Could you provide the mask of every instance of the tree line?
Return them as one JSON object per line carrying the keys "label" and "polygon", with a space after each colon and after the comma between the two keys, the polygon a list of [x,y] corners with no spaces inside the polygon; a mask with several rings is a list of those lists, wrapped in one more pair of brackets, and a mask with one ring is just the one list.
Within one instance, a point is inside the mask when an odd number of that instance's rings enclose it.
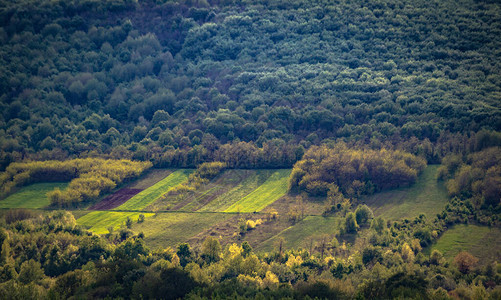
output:
{"label": "tree line", "polygon": [[88,202],[96,199],[101,195],[109,192],[119,184],[137,177],[153,165],[149,162],[140,162],[123,159],[121,160],[112,160],[97,158],[88,158],[84,159],[77,159],[62,161],[39,161],[12,163],[0,175],[1,196],[5,197],[20,187],[36,182],[65,181],[70,181],[69,186],[63,191],[57,189],[48,193],[51,204],[57,207],[64,207],[75,206],[83,202]]}

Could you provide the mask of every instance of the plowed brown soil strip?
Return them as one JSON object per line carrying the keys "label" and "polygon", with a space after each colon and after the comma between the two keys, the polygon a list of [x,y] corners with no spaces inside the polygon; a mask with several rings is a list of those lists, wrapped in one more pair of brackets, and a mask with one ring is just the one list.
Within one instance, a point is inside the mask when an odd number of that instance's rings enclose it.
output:
{"label": "plowed brown soil strip", "polygon": [[112,209],[119,206],[124,203],[135,195],[142,191],[144,189],[137,189],[123,188],[112,194],[104,198],[101,202],[97,203],[89,208],[89,210],[107,210]]}

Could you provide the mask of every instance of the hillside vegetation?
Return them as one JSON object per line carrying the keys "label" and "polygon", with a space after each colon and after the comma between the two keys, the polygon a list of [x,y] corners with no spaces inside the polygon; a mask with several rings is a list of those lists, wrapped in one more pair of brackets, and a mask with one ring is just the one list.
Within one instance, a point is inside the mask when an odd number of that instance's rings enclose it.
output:
{"label": "hillside vegetation", "polygon": [[46,194],[52,205],[60,207],[67,207],[76,206],[82,202],[88,202],[96,199],[101,195],[109,192],[119,184],[123,182],[139,176],[143,171],[151,167],[151,163],[147,162],[140,162],[128,160],[110,160],[95,158],[89,158],[85,159],[77,159],[62,161],[39,161],[12,163],[5,171],[0,174],[0,196],[6,196],[15,189],[30,183],[50,181],[69,181],[68,187],[61,191],[58,187]]}
{"label": "hillside vegetation", "polygon": [[497,1],[407,1],[403,0],[371,1],[260,1],[120,1],[38,1],[5,1],[0,10],[0,95],[0,155],[2,168],[23,157],[60,159],[76,155],[102,155],[153,161],[158,166],[194,167],[203,161],[225,161],[231,167],[290,167],[310,145],[333,139],[403,148],[436,162],[450,151],[458,151],[463,141],[470,139],[469,131],[501,130],[500,97],[500,7]]}
{"label": "hillside vegetation", "polygon": [[293,192],[304,191],[313,196],[327,196],[328,192],[340,192],[349,197],[358,197],[363,194],[371,194],[377,191],[413,184],[416,180],[418,175],[426,166],[425,160],[405,152],[382,149],[378,151],[367,149],[350,148],[343,144],[337,144],[333,147],[311,147],[305,154],[302,159],[294,165],[289,184],[289,189]]}
{"label": "hillside vegetation", "polygon": [[[127,220],[136,223],[141,213],[129,212],[96,211],[98,212],[91,212],[81,217],[77,221],[77,223],[87,229],[97,234],[102,234],[109,233],[121,228],[126,227]],[[155,214],[149,213],[143,213],[142,215],[146,217],[150,217]]]}
{"label": "hillside vegetation", "polygon": [[0,209],[0,243],[0,299],[302,299],[501,299],[501,195],[501,1],[495,0],[0,0]]}

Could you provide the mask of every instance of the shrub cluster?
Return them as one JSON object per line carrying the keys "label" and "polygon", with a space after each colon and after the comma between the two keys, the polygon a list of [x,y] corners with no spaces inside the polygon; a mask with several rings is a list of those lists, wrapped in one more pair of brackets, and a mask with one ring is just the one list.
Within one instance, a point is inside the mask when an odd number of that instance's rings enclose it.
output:
{"label": "shrub cluster", "polygon": [[76,159],[64,161],[39,161],[16,163],[11,164],[0,176],[1,195],[5,197],[17,188],[31,183],[43,181],[70,181],[68,188],[62,191],[57,189],[48,193],[48,196],[52,204],[58,207],[76,205],[83,201],[93,200],[103,193],[109,192],[119,184],[126,180],[137,177],[152,165],[150,162],[139,162],[128,160],[109,160],[97,158],[88,158],[84,159]]}
{"label": "shrub cluster", "polygon": [[326,196],[330,190],[338,188],[344,194],[351,197],[356,197],[362,194],[369,194],[386,189],[409,185],[415,182],[419,173],[424,169],[427,163],[424,159],[399,150],[395,151],[383,149],[379,150],[348,148],[345,144],[340,143],[332,147],[324,146],[310,148],[305,154],[303,158],[295,164],[290,178],[289,187],[290,191],[295,192],[304,191],[313,196]]}

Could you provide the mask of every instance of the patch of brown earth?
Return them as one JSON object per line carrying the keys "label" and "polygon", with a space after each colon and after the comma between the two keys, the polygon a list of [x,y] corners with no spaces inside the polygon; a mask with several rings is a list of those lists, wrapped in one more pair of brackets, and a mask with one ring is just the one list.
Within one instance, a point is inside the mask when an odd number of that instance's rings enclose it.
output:
{"label": "patch of brown earth", "polygon": [[124,203],[144,189],[137,189],[123,188],[112,194],[107,196],[99,202],[90,207],[89,210],[107,210],[115,208],[119,206]]}

